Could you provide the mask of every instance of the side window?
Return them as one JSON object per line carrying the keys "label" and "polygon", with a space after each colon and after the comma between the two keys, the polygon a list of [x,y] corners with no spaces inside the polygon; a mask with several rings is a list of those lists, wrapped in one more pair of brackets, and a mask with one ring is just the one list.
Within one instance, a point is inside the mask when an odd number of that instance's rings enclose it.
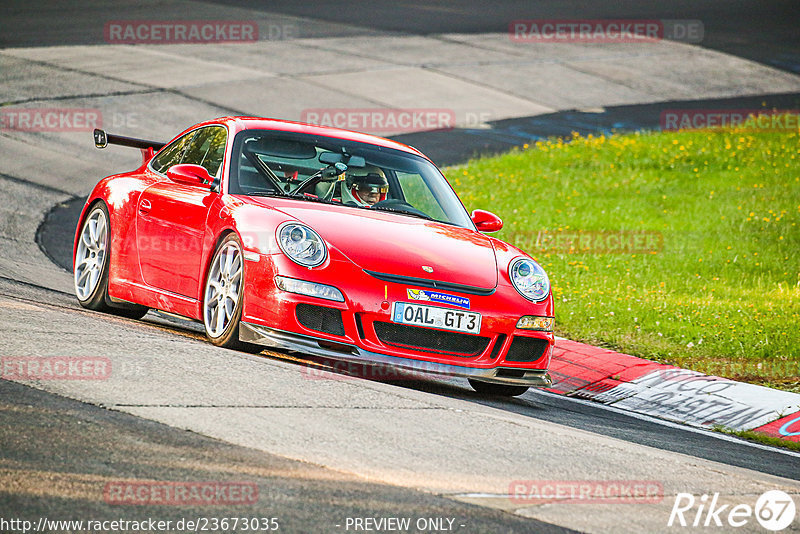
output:
{"label": "side window", "polygon": [[421,175],[414,173],[407,173],[396,170],[396,174],[407,202],[418,209],[437,220],[449,220],[424,180]]}
{"label": "side window", "polygon": [[221,126],[211,126],[197,130],[194,137],[189,144],[180,163],[189,164],[194,164],[202,166],[208,171],[211,176],[216,176],[221,166],[224,155],[227,136],[227,130]]}
{"label": "side window", "polygon": [[162,150],[154,159],[152,164],[152,168],[159,173],[166,173],[167,168],[180,163],[188,143],[196,133],[191,132],[176,140]]}

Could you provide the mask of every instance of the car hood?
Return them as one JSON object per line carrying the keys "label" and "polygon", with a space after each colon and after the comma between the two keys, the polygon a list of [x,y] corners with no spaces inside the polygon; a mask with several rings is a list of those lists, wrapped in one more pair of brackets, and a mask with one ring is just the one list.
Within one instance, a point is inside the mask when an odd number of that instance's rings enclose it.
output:
{"label": "car hood", "polygon": [[[498,272],[494,248],[488,237],[473,230],[392,213],[282,200],[270,202],[271,206],[310,226],[330,244],[361,268],[370,271],[398,276],[428,279],[486,289],[496,288]],[[433,272],[423,271],[423,266],[431,267]]]}

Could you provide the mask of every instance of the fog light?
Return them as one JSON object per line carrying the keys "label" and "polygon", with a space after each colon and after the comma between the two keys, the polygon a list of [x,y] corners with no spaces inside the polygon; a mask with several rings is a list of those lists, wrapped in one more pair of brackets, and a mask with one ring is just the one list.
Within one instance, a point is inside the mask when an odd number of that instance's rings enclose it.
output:
{"label": "fog light", "polygon": [[276,276],[275,279],[276,286],[283,291],[339,302],[344,302],[344,297],[340,290],[334,287],[322,284],[280,276]]}
{"label": "fog light", "polygon": [[523,316],[518,321],[516,327],[519,329],[535,330],[539,331],[552,332],[554,327],[555,320],[554,317],[534,316]]}

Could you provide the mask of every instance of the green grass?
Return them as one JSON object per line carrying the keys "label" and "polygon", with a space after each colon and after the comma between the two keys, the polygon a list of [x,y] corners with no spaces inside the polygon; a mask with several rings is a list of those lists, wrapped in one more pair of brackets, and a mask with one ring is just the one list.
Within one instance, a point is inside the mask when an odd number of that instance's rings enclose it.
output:
{"label": "green grass", "polygon": [[[506,224],[495,236],[513,242],[533,255],[547,270],[553,284],[557,333],[574,340],[610,347],[623,352],[716,375],[800,392],[800,135],[796,132],[749,133],[744,131],[721,130],[624,134],[543,142],[499,156],[477,159],[445,171],[468,209],[481,208],[496,212]],[[644,253],[594,253],[555,247],[546,238],[566,232],[595,236],[623,231],[647,231],[657,238]]]}
{"label": "green grass", "polygon": [[738,437],[748,441],[759,443],[766,445],[785,448],[794,451],[800,452],[800,443],[766,435],[762,433],[750,430],[746,431],[737,431],[721,427],[716,427],[712,430],[719,432]]}

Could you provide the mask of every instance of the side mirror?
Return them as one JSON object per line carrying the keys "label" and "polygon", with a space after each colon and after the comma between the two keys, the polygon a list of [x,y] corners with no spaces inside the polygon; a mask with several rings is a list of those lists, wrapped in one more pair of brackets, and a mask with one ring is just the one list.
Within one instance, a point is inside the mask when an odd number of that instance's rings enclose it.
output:
{"label": "side mirror", "polygon": [[107,135],[105,131],[101,129],[94,129],[93,134],[95,144],[96,148],[101,149],[105,148],[108,144]]}
{"label": "side mirror", "polygon": [[170,167],[167,171],[167,177],[174,182],[190,185],[199,186],[210,190],[212,187],[213,179],[205,168],[199,165],[193,164],[180,164]]}
{"label": "side mirror", "polygon": [[503,226],[503,221],[496,215],[490,212],[484,210],[476,209],[471,213],[471,219],[479,232],[492,232],[499,231]]}

